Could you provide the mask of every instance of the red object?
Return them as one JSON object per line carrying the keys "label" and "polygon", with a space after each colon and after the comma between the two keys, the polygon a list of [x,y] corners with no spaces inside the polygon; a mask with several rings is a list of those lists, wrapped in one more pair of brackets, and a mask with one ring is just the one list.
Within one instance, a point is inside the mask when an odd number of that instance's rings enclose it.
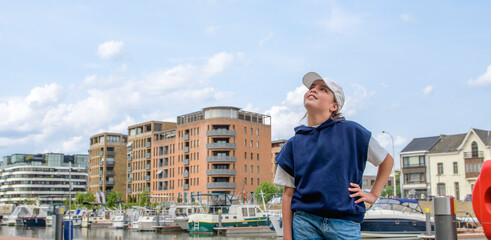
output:
{"label": "red object", "polygon": [[476,215],[477,219],[479,220],[483,227],[484,232],[487,238],[487,239],[491,240],[491,160],[488,160],[483,163],[481,170],[480,176],[478,177],[474,186],[472,197],[473,210]]}

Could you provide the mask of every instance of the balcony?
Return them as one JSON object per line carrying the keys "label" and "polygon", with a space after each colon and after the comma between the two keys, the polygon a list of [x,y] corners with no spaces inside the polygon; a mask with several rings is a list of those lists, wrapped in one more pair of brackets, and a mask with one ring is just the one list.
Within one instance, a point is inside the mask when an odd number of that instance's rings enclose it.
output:
{"label": "balcony", "polygon": [[184,147],[183,150],[184,153],[188,153],[189,151],[189,147]]}
{"label": "balcony", "polygon": [[103,175],[103,171],[98,171],[98,175]]}
{"label": "balcony", "polygon": [[207,158],[207,162],[236,162],[236,157],[234,156],[208,156]]}
{"label": "balcony", "polygon": [[235,189],[236,187],[236,183],[234,182],[209,182],[211,183],[206,183],[206,187],[209,189]]}
{"label": "balcony", "polygon": [[127,178],[127,182],[130,183],[132,182],[132,178]]}
{"label": "balcony", "polygon": [[161,185],[158,189],[159,191],[163,191],[168,190],[168,187],[166,186],[162,187]]}
{"label": "balcony", "polygon": [[189,165],[189,159],[184,159],[183,161],[184,165]]}
{"label": "balcony", "polygon": [[145,159],[150,159],[151,157],[151,153],[146,153],[145,155]]}
{"label": "balcony", "polygon": [[104,161],[99,161],[99,166],[103,166],[104,165]]}
{"label": "balcony", "polygon": [[106,181],[106,185],[114,185],[114,181],[115,180],[111,179]]}
{"label": "balcony", "polygon": [[131,188],[127,188],[127,191],[126,191],[128,194],[131,193]]}
{"label": "balcony", "polygon": [[145,166],[145,170],[150,170],[150,164],[146,164]]}
{"label": "balcony", "polygon": [[184,190],[189,190],[189,184],[184,184],[183,187]]}
{"label": "balcony", "polygon": [[106,165],[109,166],[113,166],[114,164],[114,160],[109,160],[108,158]]}
{"label": "balcony", "polygon": [[147,148],[151,147],[151,142],[146,142],[145,145],[146,149]]}
{"label": "balcony", "polygon": [[106,151],[106,155],[109,155],[114,156],[115,155],[115,151]]}
{"label": "balcony", "polygon": [[150,187],[145,187],[144,190],[148,192],[150,191]]}
{"label": "balcony", "polygon": [[150,176],[145,176],[145,181],[150,181]]}
{"label": "balcony", "polygon": [[99,182],[98,180],[98,185],[103,185],[103,181],[101,179]]}
{"label": "balcony", "polygon": [[236,136],[236,132],[234,130],[220,129],[215,129],[217,130],[213,130],[207,131],[207,136]]}
{"label": "balcony", "polygon": [[103,156],[104,154],[104,152],[103,151],[99,151],[99,156]]}
{"label": "balcony", "polygon": [[127,161],[131,161],[132,160],[132,156],[130,155],[127,156]]}
{"label": "balcony", "polygon": [[131,172],[132,170],[132,168],[131,167],[127,167],[127,172]]}
{"label": "balcony", "polygon": [[207,175],[209,176],[216,175],[236,175],[236,170],[234,169],[208,169],[207,171]]}
{"label": "balcony", "polygon": [[473,155],[473,153],[471,152],[464,152],[464,159],[470,159],[483,158],[483,151],[479,151]]}
{"label": "balcony", "polygon": [[106,175],[114,175],[114,171],[110,170],[111,171],[106,171]]}
{"label": "balcony", "polygon": [[188,178],[189,176],[189,172],[187,171],[186,170],[183,174],[184,179],[185,178]]}
{"label": "balcony", "polygon": [[189,139],[189,134],[185,134],[184,136],[183,134],[183,139],[184,141],[188,141]]}
{"label": "balcony", "polygon": [[236,144],[234,143],[211,143],[207,144],[207,149],[236,149]]}

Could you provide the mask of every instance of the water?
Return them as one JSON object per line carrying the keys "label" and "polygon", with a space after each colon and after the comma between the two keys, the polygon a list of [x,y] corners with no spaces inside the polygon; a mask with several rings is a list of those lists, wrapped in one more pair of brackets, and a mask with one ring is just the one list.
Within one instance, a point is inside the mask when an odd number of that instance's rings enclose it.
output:
{"label": "water", "polygon": [[[199,235],[192,235],[186,232],[169,233],[151,232],[138,232],[129,230],[105,228],[74,228],[73,239],[76,240],[87,240],[98,239],[119,240],[119,236],[121,236],[121,240],[127,240],[131,239],[142,240],[155,240],[159,239],[180,240],[195,240],[199,239],[216,240],[224,240],[228,239],[239,240],[278,240],[282,239],[275,236],[233,236]],[[40,227],[28,229],[22,226],[0,226],[0,236],[15,236],[35,238],[50,240],[55,239],[55,232],[53,227]]]}

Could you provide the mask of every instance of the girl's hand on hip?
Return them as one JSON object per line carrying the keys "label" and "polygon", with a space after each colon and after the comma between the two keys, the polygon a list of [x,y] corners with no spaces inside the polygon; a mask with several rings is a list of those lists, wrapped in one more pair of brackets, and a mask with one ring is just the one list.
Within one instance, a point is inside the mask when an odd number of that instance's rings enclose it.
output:
{"label": "girl's hand on hip", "polygon": [[374,204],[378,198],[379,197],[372,193],[368,193],[362,190],[359,185],[354,183],[350,183],[351,187],[352,188],[348,188],[349,191],[353,193],[353,194],[350,195],[351,198],[359,197],[359,199],[355,201],[355,204],[357,204],[361,202],[366,202],[370,204]]}

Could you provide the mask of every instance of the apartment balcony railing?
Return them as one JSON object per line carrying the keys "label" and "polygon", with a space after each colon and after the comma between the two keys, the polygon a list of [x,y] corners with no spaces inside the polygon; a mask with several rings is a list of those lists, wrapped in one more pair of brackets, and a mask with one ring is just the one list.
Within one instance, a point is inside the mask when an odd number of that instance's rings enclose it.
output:
{"label": "apartment balcony railing", "polygon": [[189,140],[189,134],[185,134],[184,136],[183,134],[183,140],[185,141]]}
{"label": "apartment balcony railing", "polygon": [[132,170],[132,168],[131,167],[127,167],[127,172],[131,172]]}
{"label": "apartment balcony railing", "polygon": [[150,181],[150,176],[145,176],[145,181]]}
{"label": "apartment balcony railing", "polygon": [[114,171],[106,171],[106,175],[114,175]]}
{"label": "apartment balcony railing", "polygon": [[236,175],[236,170],[234,169],[208,169],[207,171],[207,175],[211,176],[212,175]]}
{"label": "apartment balcony railing", "polygon": [[472,152],[464,152],[464,159],[480,158],[483,158],[483,151],[479,151],[474,153]]}
{"label": "apartment balcony railing", "polygon": [[183,187],[184,190],[189,190],[189,184],[184,184]]}
{"label": "apartment balcony railing", "polygon": [[189,159],[184,159],[183,161],[184,165],[189,165]]}
{"label": "apartment balcony railing", "polygon": [[115,180],[111,179],[106,181],[106,185],[114,185],[114,181]]}
{"label": "apartment balcony railing", "polygon": [[127,161],[131,161],[132,160],[132,156],[130,155],[127,156]]}
{"label": "apartment balcony railing", "polygon": [[147,148],[151,147],[151,142],[146,142],[145,145],[146,149]]}
{"label": "apartment balcony railing", "polygon": [[159,162],[159,168],[164,167],[168,167],[169,164],[167,163],[160,164]]}
{"label": "apartment balcony railing", "polygon": [[232,143],[211,143],[207,144],[207,149],[236,149],[236,144]]}
{"label": "apartment balcony railing", "polygon": [[144,190],[148,192],[150,191],[150,187],[145,187]]}
{"label": "apartment balcony railing", "polygon": [[107,161],[106,165],[110,166],[114,165],[114,160],[107,160]]}
{"label": "apartment balcony railing", "polygon": [[103,181],[101,179],[99,182],[98,180],[98,185],[103,185]]}
{"label": "apartment balcony railing", "polygon": [[161,185],[158,189],[159,191],[163,191],[168,190],[168,187],[167,186],[163,187]]}
{"label": "apartment balcony railing", "polygon": [[186,170],[183,174],[184,179],[185,178],[188,178],[189,176],[189,172],[187,171]]}
{"label": "apartment balcony railing", "polygon": [[128,146],[127,149],[128,152],[132,151],[133,147],[132,149],[132,146]]}
{"label": "apartment balcony railing", "polygon": [[150,159],[151,157],[151,153],[146,153],[145,156],[146,159]]}
{"label": "apartment balcony railing", "polygon": [[131,193],[131,188],[127,188],[127,192],[126,190],[127,193]]}
{"label": "apartment balcony railing", "polygon": [[127,178],[127,182],[130,183],[132,182],[132,178]]}
{"label": "apartment balcony railing", "polygon": [[145,167],[146,170],[149,170],[150,168],[150,164],[146,164]]}
{"label": "apartment balcony railing", "polygon": [[236,157],[234,156],[208,156],[207,158],[207,162],[236,162]]}
{"label": "apartment balcony railing", "polygon": [[168,151],[161,151],[160,153],[159,151],[159,156],[163,156],[168,155]]}
{"label": "apartment balcony railing", "polygon": [[98,171],[98,175],[103,175],[103,171]]}
{"label": "apartment balcony railing", "polygon": [[104,165],[104,161],[99,161],[99,166],[103,166]]}
{"label": "apartment balcony railing", "polygon": [[103,151],[99,151],[99,156],[103,156],[104,154],[104,152]]}
{"label": "apartment balcony railing", "polygon": [[208,189],[232,189],[236,188],[236,183],[234,182],[210,182],[205,184]]}
{"label": "apartment balcony railing", "polygon": [[114,156],[115,155],[115,151],[106,151],[106,155],[109,155]]}
{"label": "apartment balcony railing", "polygon": [[183,150],[184,153],[188,153],[189,151],[189,147],[184,147]]}
{"label": "apartment balcony railing", "polygon": [[211,130],[207,131],[207,136],[236,136],[236,132],[233,130],[221,129],[217,129],[215,130]]}

